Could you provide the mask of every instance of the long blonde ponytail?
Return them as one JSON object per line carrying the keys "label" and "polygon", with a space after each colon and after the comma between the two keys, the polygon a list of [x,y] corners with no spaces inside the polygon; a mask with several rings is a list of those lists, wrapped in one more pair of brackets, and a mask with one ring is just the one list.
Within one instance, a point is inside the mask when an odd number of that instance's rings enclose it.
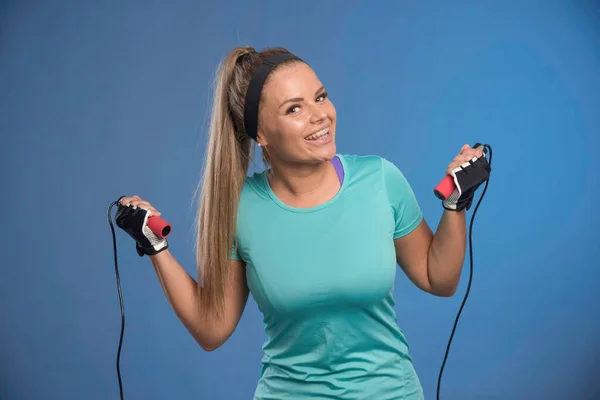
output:
{"label": "long blonde ponytail", "polygon": [[259,53],[250,47],[234,48],[222,61],[217,72],[211,119],[209,127],[209,137],[202,180],[200,186],[200,201],[197,222],[197,264],[200,311],[203,316],[210,312],[220,315],[224,307],[224,295],[230,257],[234,243],[239,199],[252,156],[252,139],[247,135],[243,125],[245,95],[251,79],[254,73],[263,60],[273,54],[288,51],[280,48],[270,48]]}

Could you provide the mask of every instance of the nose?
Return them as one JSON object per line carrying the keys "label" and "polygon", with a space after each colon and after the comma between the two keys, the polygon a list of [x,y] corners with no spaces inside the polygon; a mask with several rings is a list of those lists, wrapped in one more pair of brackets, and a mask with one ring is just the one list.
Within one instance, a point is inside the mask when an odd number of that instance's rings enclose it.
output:
{"label": "nose", "polygon": [[321,122],[327,118],[327,113],[323,106],[319,104],[312,104],[310,109],[311,113],[311,123],[317,123]]}

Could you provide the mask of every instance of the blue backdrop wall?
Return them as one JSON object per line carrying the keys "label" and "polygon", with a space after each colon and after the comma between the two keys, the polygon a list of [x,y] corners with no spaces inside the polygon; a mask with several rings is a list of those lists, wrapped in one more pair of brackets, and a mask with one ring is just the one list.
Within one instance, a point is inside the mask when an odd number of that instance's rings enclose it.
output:
{"label": "blue backdrop wall", "polygon": [[[275,2],[163,2],[31,1],[3,3],[0,9],[0,131],[2,135],[2,271],[0,287],[0,399],[118,399],[115,359],[121,323],[106,208],[122,194],[137,194],[153,202],[173,224],[170,248],[189,272],[195,274],[192,234],[195,212],[192,198],[199,179],[204,148],[211,80],[218,61],[234,45],[285,46],[310,62],[326,85],[338,111],[338,150],[345,153],[379,154],[395,162],[406,174],[433,229],[443,210],[431,191],[463,143],[486,142],[494,147],[493,175],[474,227],[475,272],[472,290],[453,343],[442,386],[442,399],[590,399],[599,397],[600,316],[597,292],[600,270],[597,229],[600,111],[600,13],[594,2],[453,2],[377,1]],[[252,298],[234,336],[219,351],[204,353],[176,318],[166,300],[148,260],[137,257],[130,239],[117,231],[127,325],[121,363],[126,399],[250,399],[260,372],[261,344],[265,340],[261,317]],[[418,291],[399,270],[395,291],[399,323],[407,335],[427,398],[434,398],[437,377],[450,330],[466,288],[468,263],[456,297],[436,298]]]}

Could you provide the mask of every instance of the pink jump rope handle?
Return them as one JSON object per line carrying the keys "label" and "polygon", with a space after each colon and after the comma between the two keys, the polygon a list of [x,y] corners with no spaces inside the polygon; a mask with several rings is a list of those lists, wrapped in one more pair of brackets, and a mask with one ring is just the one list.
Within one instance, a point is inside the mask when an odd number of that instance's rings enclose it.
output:
{"label": "pink jump rope handle", "polygon": [[171,232],[171,225],[160,217],[158,216],[150,216],[147,221],[147,225],[150,230],[156,235],[161,238],[166,238]]}
{"label": "pink jump rope handle", "polygon": [[454,191],[456,187],[455,183],[451,175],[446,175],[434,189],[434,193],[438,198],[442,200],[446,200]]}
{"label": "pink jump rope handle", "polygon": [[[439,199],[444,200],[450,197],[456,188],[454,180],[451,175],[446,175],[434,189],[434,193]],[[482,147],[481,143],[477,143],[471,147],[474,148]]]}

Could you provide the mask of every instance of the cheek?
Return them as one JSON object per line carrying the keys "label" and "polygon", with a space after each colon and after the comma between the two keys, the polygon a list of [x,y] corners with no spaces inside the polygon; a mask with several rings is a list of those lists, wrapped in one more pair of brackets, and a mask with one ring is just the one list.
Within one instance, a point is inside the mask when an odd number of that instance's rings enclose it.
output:
{"label": "cheek", "polygon": [[303,138],[307,125],[307,118],[304,118],[304,116],[298,116],[294,118],[289,118],[283,119],[279,125],[279,133],[283,140],[288,140],[294,138],[294,137]]}

